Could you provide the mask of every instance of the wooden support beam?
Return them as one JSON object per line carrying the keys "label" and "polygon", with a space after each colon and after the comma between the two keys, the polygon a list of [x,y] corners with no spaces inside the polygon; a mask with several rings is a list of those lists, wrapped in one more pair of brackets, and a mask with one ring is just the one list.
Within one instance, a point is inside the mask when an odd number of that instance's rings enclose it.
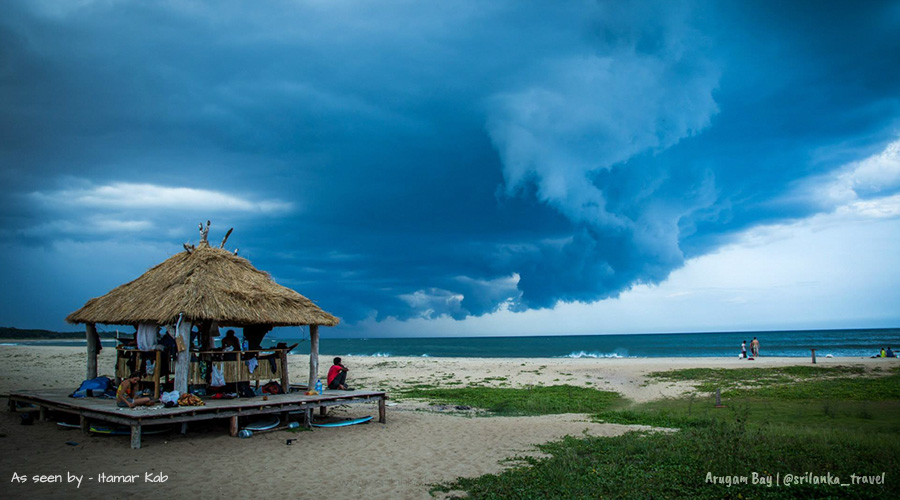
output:
{"label": "wooden support beam", "polygon": [[239,427],[238,416],[235,415],[230,418],[230,435],[233,437],[237,437],[239,432]]}
{"label": "wooden support beam", "polygon": [[90,426],[87,417],[83,415],[80,415],[79,419],[82,432],[87,435],[90,431]]}
{"label": "wooden support beam", "polygon": [[281,385],[284,392],[286,393],[289,391],[290,383],[289,373],[288,366],[288,361],[287,350],[280,350],[281,376]]}
{"label": "wooden support beam", "polygon": [[382,423],[386,423],[386,405],[385,398],[381,397],[378,402],[379,422]]}
{"label": "wooden support beam", "polygon": [[131,449],[141,449],[141,424],[139,423],[131,426]]}
{"label": "wooden support beam", "polygon": [[310,341],[310,359],[308,387],[307,391],[311,391],[315,389],[315,385],[318,378],[318,358],[319,342],[318,325],[309,325]]}
{"label": "wooden support beam", "polygon": [[186,394],[188,391],[188,383],[190,363],[190,340],[191,322],[185,319],[180,322],[177,328],[176,337],[181,339],[184,350],[177,353],[175,371],[175,389],[181,394]]}
{"label": "wooden support beam", "polygon": [[97,378],[98,374],[97,363],[97,358],[99,350],[99,338],[94,323],[86,323],[87,359],[86,380]]}
{"label": "wooden support beam", "polygon": [[156,350],[155,361],[153,378],[154,388],[154,399],[159,399],[160,395],[160,383],[161,361],[161,352]]}

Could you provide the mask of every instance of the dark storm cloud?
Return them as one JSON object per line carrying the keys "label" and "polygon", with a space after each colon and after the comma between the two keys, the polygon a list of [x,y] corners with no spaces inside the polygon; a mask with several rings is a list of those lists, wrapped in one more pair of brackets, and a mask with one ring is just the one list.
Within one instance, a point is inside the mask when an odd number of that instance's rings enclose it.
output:
{"label": "dark storm cloud", "polygon": [[[237,227],[230,243],[260,267],[346,320],[481,315],[502,307],[517,310],[612,297],[638,283],[659,283],[688,258],[714,250],[735,232],[758,223],[804,216],[824,207],[814,199],[791,196],[800,182],[876,152],[896,137],[900,111],[899,8],[889,3],[839,4],[612,2],[525,4],[519,2],[375,3],[219,2],[22,2],[7,2],[0,26],[0,175],[5,187],[0,209],[3,254],[10,262],[33,267],[34,290],[7,300],[3,317],[25,319],[42,286],[63,274],[70,283],[51,306],[58,317],[179,249],[181,241],[196,240],[195,223],[212,218],[215,232]],[[110,259],[126,260],[139,254],[104,281],[96,278]],[[103,258],[84,258],[83,245],[122,250]],[[5,278],[23,279],[9,266]]]}

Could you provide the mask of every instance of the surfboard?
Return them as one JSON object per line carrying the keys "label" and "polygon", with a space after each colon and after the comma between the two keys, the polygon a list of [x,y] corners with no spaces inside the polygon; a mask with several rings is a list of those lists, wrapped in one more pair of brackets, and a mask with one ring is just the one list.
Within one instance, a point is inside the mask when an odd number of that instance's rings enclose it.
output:
{"label": "surfboard", "polygon": [[[107,426],[92,425],[89,429],[92,432],[97,434],[112,435],[131,435],[131,428],[126,426],[107,427]],[[141,431],[142,435],[148,435],[164,433],[170,430],[168,426],[157,426],[153,427],[142,427]],[[73,428],[80,429],[80,425],[63,422],[57,422],[57,426],[64,428]]]}
{"label": "surfboard", "polygon": [[372,420],[373,416],[367,416],[360,418],[336,422],[328,423],[312,423],[311,425],[314,427],[340,427],[358,424],[364,423]]}
{"label": "surfboard", "polygon": [[273,415],[269,415],[261,418],[244,426],[243,429],[254,431],[260,431],[272,429],[276,427],[280,424],[280,417]]}

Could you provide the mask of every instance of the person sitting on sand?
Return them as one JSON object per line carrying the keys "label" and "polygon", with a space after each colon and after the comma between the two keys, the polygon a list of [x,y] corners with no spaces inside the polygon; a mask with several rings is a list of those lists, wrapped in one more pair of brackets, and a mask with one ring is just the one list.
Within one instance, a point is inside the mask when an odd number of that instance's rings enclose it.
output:
{"label": "person sitting on sand", "polygon": [[880,352],[880,357],[882,357],[882,358],[886,357],[886,352],[884,348],[882,348]]}
{"label": "person sitting on sand", "polygon": [[328,383],[327,388],[333,390],[353,390],[346,385],[346,375],[348,371],[348,368],[341,364],[341,357],[335,357],[333,361],[333,365],[329,370],[327,378]]}
{"label": "person sitting on sand", "polygon": [[137,406],[149,406],[155,404],[156,400],[148,397],[134,398],[135,392],[142,376],[140,372],[134,372],[126,379],[122,380],[116,392],[116,400],[118,408],[133,408]]}

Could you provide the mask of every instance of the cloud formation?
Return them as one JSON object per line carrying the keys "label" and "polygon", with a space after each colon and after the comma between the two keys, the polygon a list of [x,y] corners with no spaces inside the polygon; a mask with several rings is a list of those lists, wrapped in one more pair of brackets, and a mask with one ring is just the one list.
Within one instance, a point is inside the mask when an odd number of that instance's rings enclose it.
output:
{"label": "cloud formation", "polygon": [[210,190],[184,187],[175,187],[119,182],[114,182],[106,185],[67,189],[50,192],[36,192],[31,194],[38,202],[50,207],[61,207],[65,206],[104,210],[135,210],[173,211],[188,210],[198,213],[239,212],[271,213],[286,212],[292,209],[292,203],[275,200],[268,200],[253,202],[236,196]]}
{"label": "cloud formation", "polygon": [[[213,233],[235,226],[230,242],[258,266],[352,324],[363,319],[466,318],[503,310],[511,313],[615,297],[637,285],[661,283],[688,260],[716,251],[750,228],[844,210],[896,218],[898,187],[896,140],[900,117],[897,6],[875,2],[864,5],[748,2],[568,2],[550,5],[466,1],[443,5],[396,2],[318,3],[276,2],[36,2],[12,0],[0,20],[0,224],[2,259],[35,269],[35,283],[53,283],[62,274],[75,285],[51,305],[32,296],[60,318],[93,296],[134,277],[196,237],[196,223],[213,219]],[[3,317],[27,317],[29,295],[4,291]],[[88,242],[100,253],[78,263]],[[21,279],[10,268],[0,278]]]}

